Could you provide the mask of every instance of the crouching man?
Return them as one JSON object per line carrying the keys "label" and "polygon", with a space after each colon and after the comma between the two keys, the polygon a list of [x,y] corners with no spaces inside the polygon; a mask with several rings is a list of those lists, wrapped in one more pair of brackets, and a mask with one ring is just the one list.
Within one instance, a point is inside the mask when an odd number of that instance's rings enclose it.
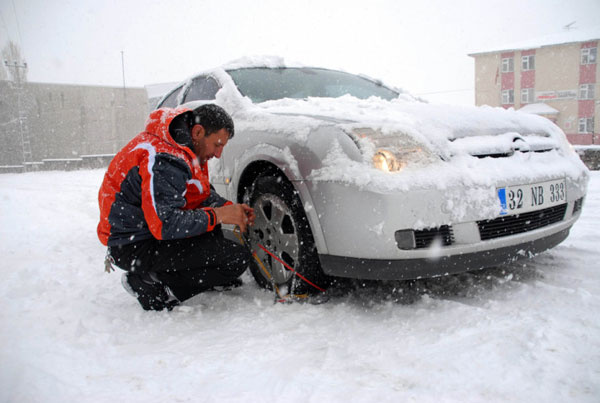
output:
{"label": "crouching man", "polygon": [[150,114],[145,130],[132,139],[112,160],[105,175],[99,193],[100,221],[97,230],[100,241],[108,247],[107,260],[127,272],[121,277],[124,288],[135,296],[145,310],[171,309],[181,302],[199,293],[218,286],[242,284],[239,277],[251,263],[252,258],[248,250],[237,243],[224,238],[219,223],[238,225],[242,231],[254,224],[254,210],[245,204],[235,204],[219,196],[210,186],[207,162],[212,157],[220,158],[223,149],[234,134],[234,125],[230,116],[219,106],[208,103],[193,110],[184,108],[155,110]]}

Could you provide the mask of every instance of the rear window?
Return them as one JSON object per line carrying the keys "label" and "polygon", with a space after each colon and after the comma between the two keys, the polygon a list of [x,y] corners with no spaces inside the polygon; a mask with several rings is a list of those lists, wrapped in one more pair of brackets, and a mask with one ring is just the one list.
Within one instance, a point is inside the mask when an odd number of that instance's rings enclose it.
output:
{"label": "rear window", "polygon": [[184,86],[180,86],[169,95],[167,97],[162,103],[158,105],[159,109],[161,107],[165,107],[174,108],[179,105],[178,104],[178,97],[183,87]]}

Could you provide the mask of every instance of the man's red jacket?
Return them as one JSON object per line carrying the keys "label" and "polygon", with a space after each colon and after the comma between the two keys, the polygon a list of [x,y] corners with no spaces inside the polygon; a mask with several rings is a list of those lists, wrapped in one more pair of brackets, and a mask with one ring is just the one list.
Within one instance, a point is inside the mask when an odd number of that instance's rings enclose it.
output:
{"label": "man's red jacket", "polygon": [[231,203],[210,189],[207,163],[200,165],[197,157],[191,149],[191,138],[179,143],[175,141],[169,132],[169,125],[176,117],[192,113],[188,108],[165,108],[151,112],[146,125],[146,130],[135,137],[113,158],[104,177],[99,193],[100,219],[97,230],[100,241],[105,245],[112,246],[128,244],[151,238],[163,240],[193,237],[213,230],[217,223],[213,208]]}

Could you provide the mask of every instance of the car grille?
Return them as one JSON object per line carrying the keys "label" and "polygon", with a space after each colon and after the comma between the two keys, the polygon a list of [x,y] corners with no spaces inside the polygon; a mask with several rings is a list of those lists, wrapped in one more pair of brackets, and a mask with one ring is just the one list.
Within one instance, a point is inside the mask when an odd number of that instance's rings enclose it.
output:
{"label": "car grille", "polygon": [[453,232],[451,227],[447,225],[444,225],[438,228],[432,228],[420,230],[416,230],[414,233],[415,235],[415,239],[416,249],[420,249],[429,247],[433,243],[436,238],[442,239],[442,245],[446,246],[454,244],[454,237]]}
{"label": "car grille", "polygon": [[562,221],[565,215],[567,204],[563,204],[541,210],[514,215],[501,217],[491,220],[477,221],[480,233],[481,240],[486,240],[498,238],[526,232],[534,230]]}
{"label": "car grille", "polygon": [[[510,152],[502,153],[475,154],[470,154],[473,156],[481,159],[484,158],[507,158],[512,156],[516,153],[513,151]],[[554,150],[552,149],[540,149],[542,150],[528,151],[519,151],[517,152],[526,153],[530,152],[539,153],[543,153],[548,152]]]}

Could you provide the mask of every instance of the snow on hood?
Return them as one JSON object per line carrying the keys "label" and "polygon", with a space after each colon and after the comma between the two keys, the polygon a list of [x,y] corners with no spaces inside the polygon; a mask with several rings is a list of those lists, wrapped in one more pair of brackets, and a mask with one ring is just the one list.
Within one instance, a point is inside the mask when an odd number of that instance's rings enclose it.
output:
{"label": "snow on hood", "polygon": [[[423,162],[410,165],[399,174],[391,174],[380,171],[373,167],[370,161],[374,150],[365,147],[364,161],[354,161],[347,156],[339,143],[334,142],[320,168],[313,170],[308,179],[319,181],[339,181],[366,189],[383,192],[421,188],[452,189],[458,201],[467,188],[472,200],[484,201],[493,211],[497,206],[493,189],[499,183],[528,183],[532,177],[543,178],[554,178],[566,175],[579,179],[585,170],[575,153],[569,151],[564,133],[550,121],[541,117],[499,108],[464,106],[434,105],[416,101],[408,95],[402,95],[397,100],[389,101],[373,98],[362,100],[349,96],[337,98],[282,99],[253,105],[253,111],[263,116],[271,116],[272,120],[286,122],[287,129],[306,130],[306,122],[289,120],[302,117],[313,124],[335,124],[350,131],[368,127],[382,136],[397,137],[407,136],[440,156],[453,155],[451,163],[438,158],[433,164],[431,158],[422,158]],[[468,154],[495,153],[512,149],[521,146],[524,151],[549,150],[533,159],[529,153],[517,153],[511,158],[473,158]]]}
{"label": "snow on hood", "polygon": [[514,136],[530,136],[532,142],[539,143],[544,137],[546,142],[557,147],[566,145],[565,137],[561,130],[547,119],[537,116],[500,108],[444,105],[436,105],[419,102],[407,94],[402,94],[398,99],[387,101],[374,97],[364,100],[348,96],[333,98],[284,99],[266,102],[256,105],[262,111],[279,115],[307,116],[316,119],[339,122],[349,128],[368,127],[389,135],[401,133],[411,137],[440,155],[459,152],[461,148],[458,144],[468,144],[463,139],[470,138],[469,145],[472,149],[475,142],[480,142],[484,147],[486,142],[499,142],[489,137],[504,136],[502,142],[513,140]]}
{"label": "snow on hood", "polygon": [[[347,95],[336,98],[279,99],[256,104],[246,97],[240,97],[230,76],[221,68],[210,73],[226,84],[217,94],[217,102],[230,112],[242,130],[261,130],[267,128],[303,139],[313,130],[324,124],[335,124],[350,132],[359,128],[369,128],[389,136],[400,134],[411,138],[439,155],[445,156],[474,150],[478,147],[493,154],[494,147],[498,145],[497,153],[509,147],[515,137],[526,137],[528,142],[549,148],[568,147],[566,138],[560,129],[546,118],[501,108],[431,104],[419,101],[407,93],[402,93],[396,100],[388,101],[375,97],[363,100]],[[240,65],[247,67],[250,61],[241,58]],[[262,58],[256,62],[265,63],[269,61]],[[275,59],[274,64],[283,63]],[[196,104],[190,103],[191,108]]]}

